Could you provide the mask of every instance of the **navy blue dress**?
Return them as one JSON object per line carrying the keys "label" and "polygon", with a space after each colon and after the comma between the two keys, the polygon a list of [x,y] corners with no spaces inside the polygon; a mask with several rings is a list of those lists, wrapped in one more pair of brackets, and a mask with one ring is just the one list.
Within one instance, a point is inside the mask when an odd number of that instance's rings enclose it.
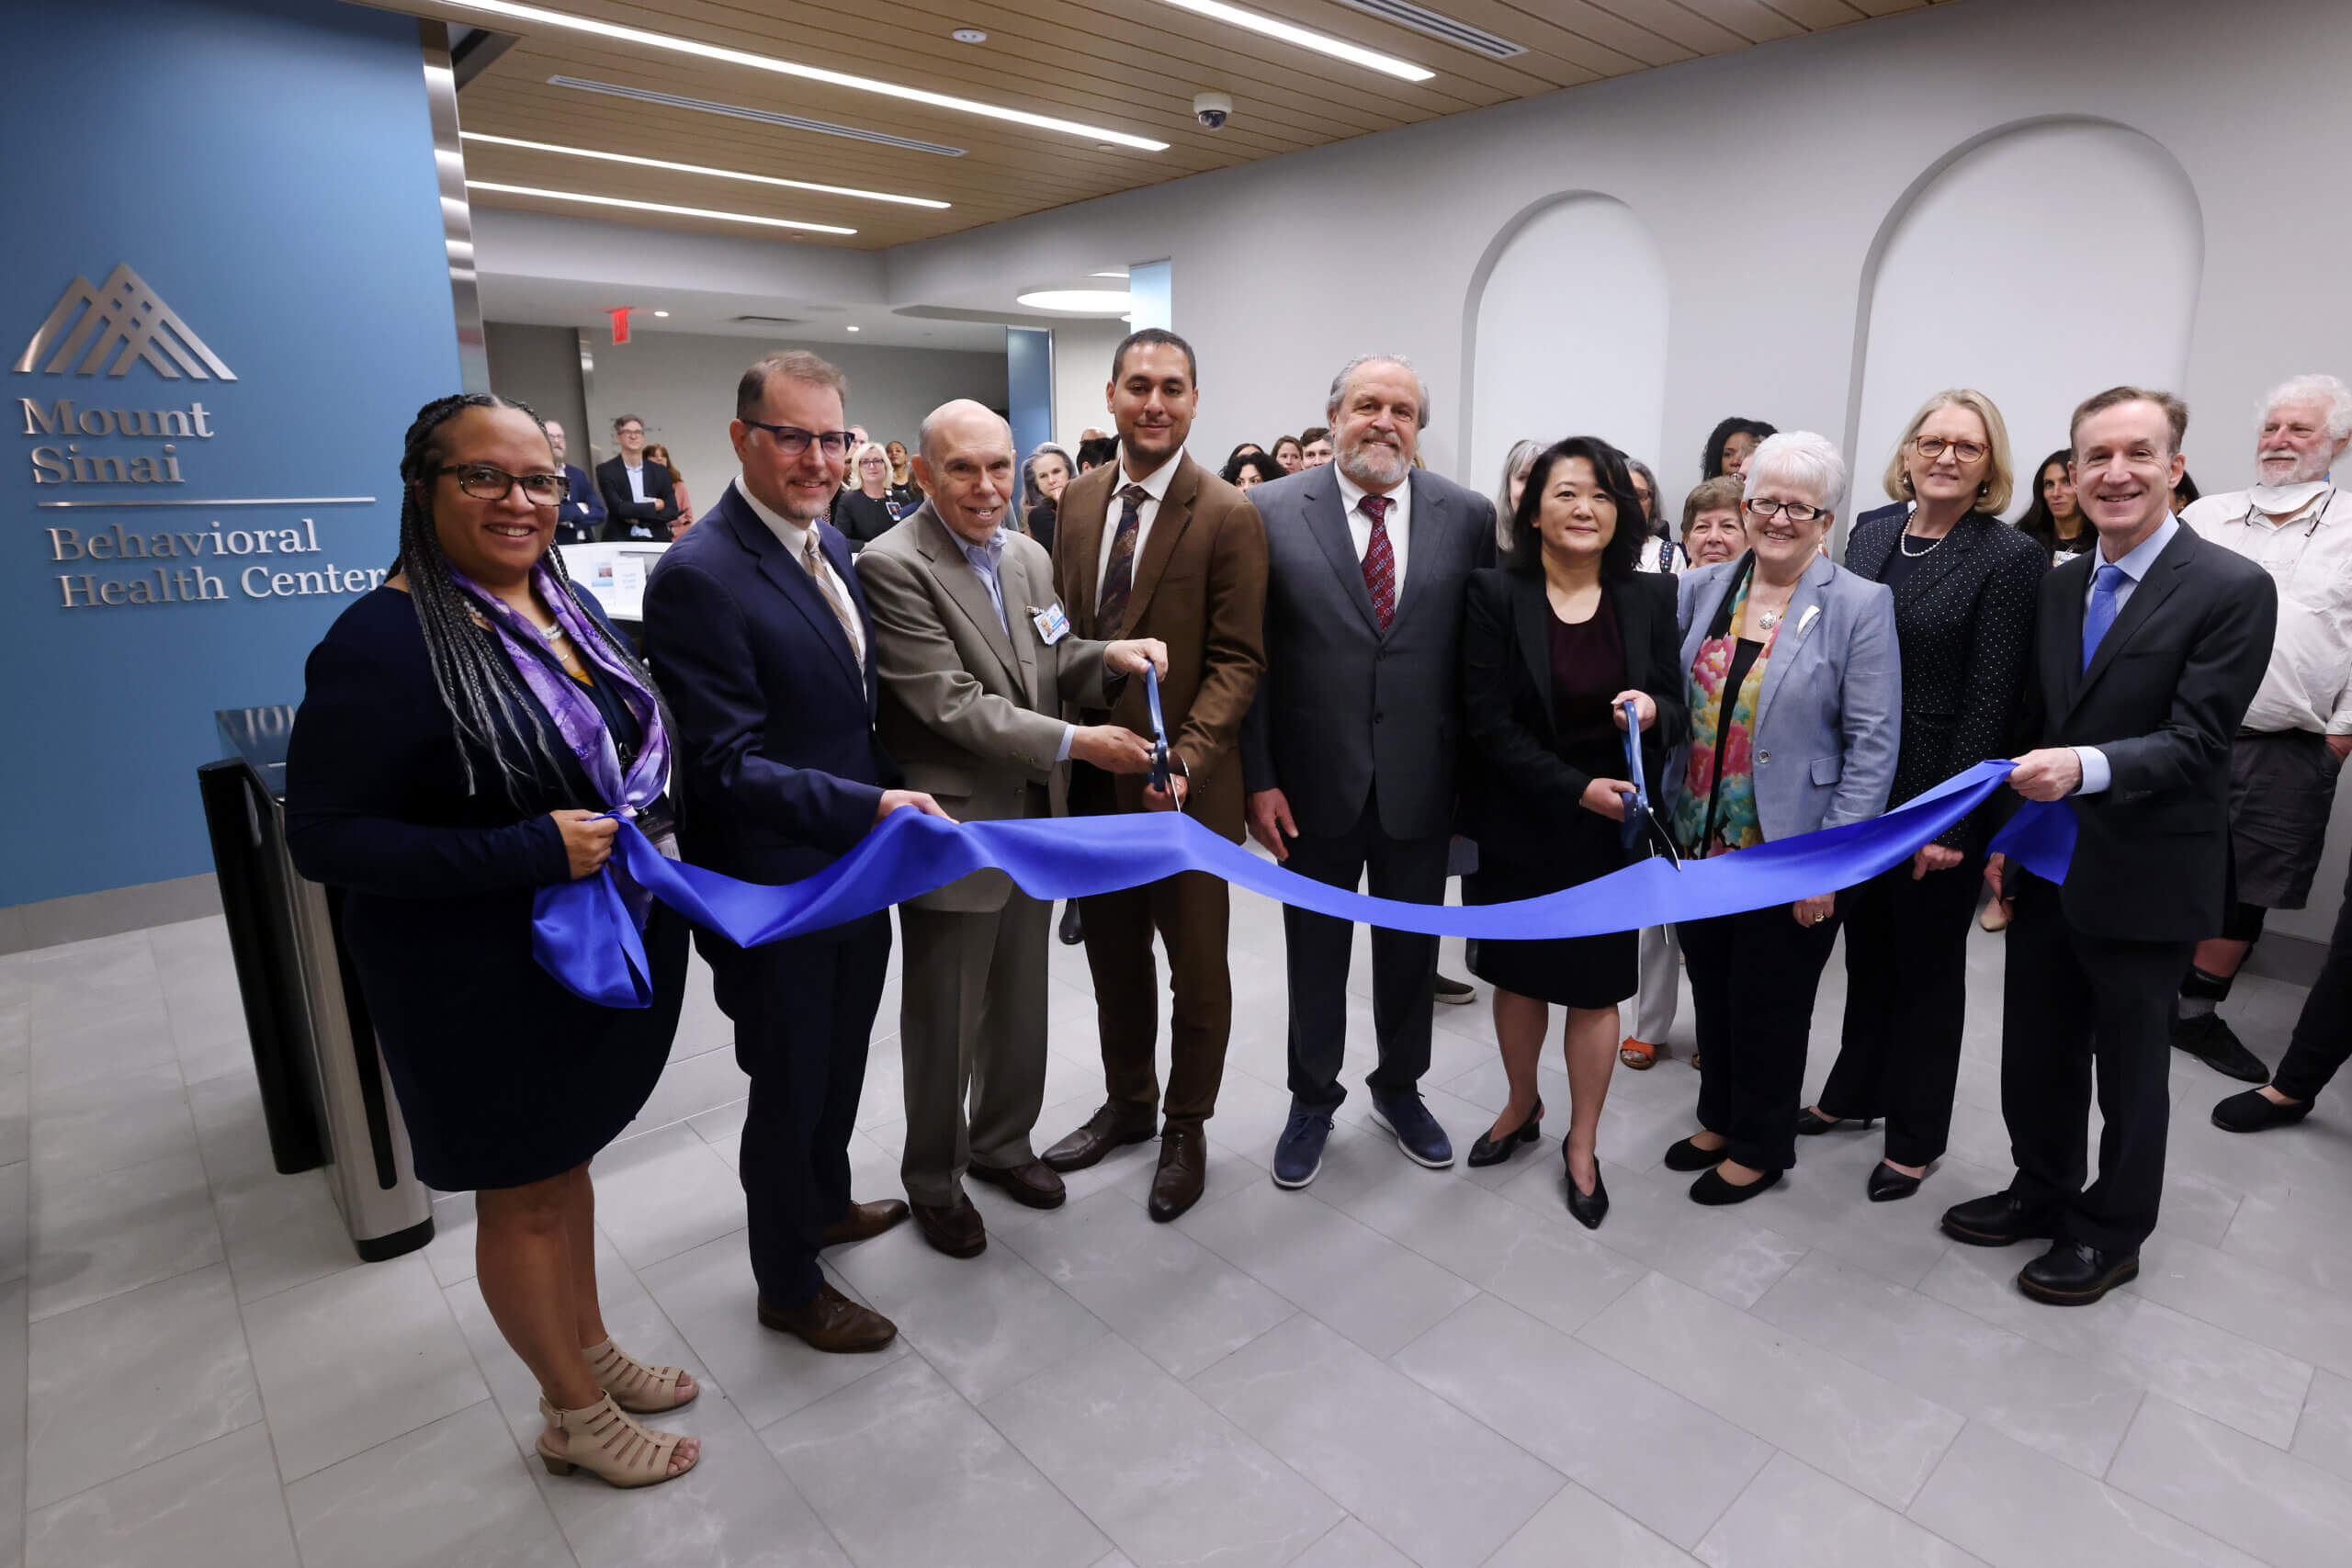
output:
{"label": "navy blue dress", "polygon": [[[301,874],[341,892],[345,939],[406,1122],[418,1178],[441,1191],[512,1187],[558,1175],[590,1159],[625,1127],[647,1100],[666,1062],[683,1003],[687,931],[684,919],[658,902],[644,935],[655,998],[647,1009],[605,1009],[565,991],[531,956],[531,911],[537,887],[570,879],[568,859],[550,811],[603,808],[569,755],[562,780],[517,784],[521,801],[511,798],[488,751],[470,747],[476,790],[469,795],[448,712],[437,693],[410,595],[380,587],[348,607],[308,659],[305,696],[290,737],[287,775],[289,852]],[[625,707],[602,688],[594,694],[609,725],[636,728]],[[527,742],[515,736],[510,755],[529,755]]]}

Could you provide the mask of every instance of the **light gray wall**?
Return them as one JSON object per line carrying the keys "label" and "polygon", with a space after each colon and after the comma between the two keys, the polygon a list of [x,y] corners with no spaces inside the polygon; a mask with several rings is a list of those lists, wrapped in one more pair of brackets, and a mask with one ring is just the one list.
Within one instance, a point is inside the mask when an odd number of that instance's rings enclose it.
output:
{"label": "light gray wall", "polygon": [[577,331],[571,328],[486,321],[484,327],[492,388],[497,394],[526,402],[543,418],[560,422],[565,428],[571,461],[580,462],[587,446],[586,414],[581,375]]}
{"label": "light gray wall", "polygon": [[900,439],[912,447],[921,420],[942,402],[966,396],[1001,410],[1008,400],[1005,355],[789,342],[766,343],[740,337],[641,332],[627,345],[597,344],[588,411],[600,458],[613,456],[609,424],[616,416],[632,412],[646,421],[650,440],[667,445],[698,510],[712,504],[738,468],[728,435],[738,380],[744,369],[771,349],[808,347],[842,369],[849,380],[848,417],[879,441]]}
{"label": "light gray wall", "polygon": [[1124,321],[1065,321],[1053,328],[1054,432],[1056,441],[1074,455],[1081,431],[1091,427],[1109,431],[1112,427],[1104,392],[1111,379],[1110,358],[1130,329]]}

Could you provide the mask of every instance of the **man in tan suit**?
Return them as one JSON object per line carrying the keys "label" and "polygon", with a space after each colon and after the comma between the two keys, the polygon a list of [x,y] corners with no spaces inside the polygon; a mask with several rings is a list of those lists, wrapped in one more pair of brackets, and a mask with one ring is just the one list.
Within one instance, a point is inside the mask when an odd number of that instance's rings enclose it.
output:
{"label": "man in tan suit", "polygon": [[[1172,758],[1169,791],[1084,765],[1072,771],[1069,809],[1079,815],[1180,808],[1237,843],[1244,830],[1243,789],[1236,740],[1261,675],[1268,544],[1258,513],[1242,495],[1183,453],[1198,399],[1196,363],[1190,345],[1171,333],[1151,328],[1129,335],[1115,353],[1107,399],[1119,434],[1118,460],[1072,479],[1060,502],[1055,560],[1057,584],[1078,636],[1156,637],[1170,650],[1160,697]],[[1148,1207],[1154,1220],[1170,1221],[1196,1202],[1204,1186],[1204,1121],[1213,1113],[1232,1021],[1228,888],[1218,877],[1185,872],[1154,884],[1082,900],[1084,937],[1095,990],[1108,1100],[1087,1122],[1047,1151],[1046,1163],[1063,1172],[1091,1166],[1118,1145],[1148,1140],[1162,1114],[1161,1148]],[[1164,1098],[1156,1070],[1159,987],[1151,938],[1156,928],[1169,953],[1173,994],[1170,1063]],[[1080,719],[1151,732],[1142,682],[1131,682],[1106,712],[1081,709]]]}
{"label": "man in tan suit", "polygon": [[[872,615],[880,697],[876,733],[909,778],[923,779],[948,815],[964,821],[1013,819],[1061,814],[1070,758],[1111,774],[1148,772],[1151,750],[1136,733],[1114,725],[1071,725],[1058,716],[1065,702],[1102,709],[1148,663],[1166,669],[1166,649],[1152,640],[1100,641],[1073,636],[1053,586],[1051,559],[1037,543],[1006,528],[1015,481],[1013,444],[1006,422],[978,403],[957,400],[936,410],[922,424],[914,472],[930,501],[859,552],[855,568]],[[965,1175],[994,1184],[1028,1207],[1055,1208],[1065,1200],[1062,1179],[1035,1156],[1030,1142],[1045,1084],[1049,904],[1029,897],[999,871],[980,871],[899,907],[905,952],[900,1027],[907,1128],[901,1172],[915,1221],[931,1246],[954,1257],[974,1257],[986,1247],[984,1224],[960,1184]]]}

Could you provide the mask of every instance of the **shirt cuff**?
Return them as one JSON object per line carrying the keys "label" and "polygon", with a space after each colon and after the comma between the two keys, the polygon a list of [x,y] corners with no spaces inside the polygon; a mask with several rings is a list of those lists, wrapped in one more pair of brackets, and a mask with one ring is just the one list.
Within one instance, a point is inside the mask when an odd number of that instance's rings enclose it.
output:
{"label": "shirt cuff", "polygon": [[2078,746],[2074,749],[2083,775],[2075,793],[2081,795],[2103,793],[2109,788],[2111,782],[2111,766],[2102,751],[2097,747]]}
{"label": "shirt cuff", "polygon": [[1065,722],[1061,738],[1056,755],[1056,762],[1067,761],[1069,758],[1076,728],[1074,725]]}

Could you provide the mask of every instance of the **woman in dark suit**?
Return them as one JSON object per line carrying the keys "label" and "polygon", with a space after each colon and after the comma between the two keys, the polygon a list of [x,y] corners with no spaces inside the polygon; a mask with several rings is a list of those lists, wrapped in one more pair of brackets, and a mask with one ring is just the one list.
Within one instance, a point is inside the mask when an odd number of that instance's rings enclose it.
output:
{"label": "woman in dark suit", "polygon": [[[1463,648],[1465,728],[1478,765],[1466,769],[1465,830],[1479,845],[1480,871],[1464,879],[1465,903],[1492,904],[1547,895],[1621,869],[1630,859],[1622,830],[1627,808],[1624,703],[1636,708],[1646,787],[1656,800],[1668,750],[1686,738],[1672,580],[1634,570],[1646,524],[1622,455],[1598,438],[1570,437],[1535,457],[1512,516],[1508,566],[1476,571],[1468,581]],[[1493,1019],[1510,1086],[1510,1102],[1467,1156],[1474,1167],[1497,1163],[1541,1134],[1537,1072],[1551,1005],[1567,1009],[1564,1047],[1571,1093],[1570,1126],[1563,1144],[1568,1209],[1588,1228],[1598,1227],[1609,1205],[1596,1157],[1597,1127],[1618,1043],[1618,1005],[1637,990],[1637,936],[1629,931],[1586,938],[1532,941],[1480,940],[1470,968],[1494,987]]]}
{"label": "woman in dark suit", "polygon": [[[1902,671],[1901,744],[1889,805],[1899,805],[1983,760],[2014,753],[2045,554],[2037,540],[2000,521],[2015,483],[2005,423],[1996,405],[1980,391],[1952,389],[1930,397],[1912,420],[1889,465],[1885,489],[1907,500],[1860,516],[1847,544],[1848,569],[1893,589]],[[1799,1114],[1799,1134],[1824,1134],[1849,1118],[1886,1118],[1884,1157],[1868,1178],[1868,1197],[1880,1202],[1910,1196],[1948,1141],[1966,1002],[1966,945],[1988,834],[1984,822],[1960,823],[1901,865],[1842,895],[1849,986],[1840,1054],[1817,1103]]]}
{"label": "woman in dark suit", "polygon": [[537,416],[519,404],[470,393],[426,405],[407,434],[397,573],[345,612],[311,655],[288,761],[288,848],[303,874],[341,891],[345,938],[406,1121],[418,1177],[438,1190],[477,1192],[479,1286],[503,1337],[539,1380],[548,1426],[537,1446],[551,1472],[584,1469],[618,1486],[650,1485],[685,1472],[699,1458],[696,1439],[648,1430],[628,1414],[669,1411],[696,1397],[695,1380],[677,1369],[643,1367],[613,1344],[603,1325],[595,1285],[594,1203],[587,1162],[632,1120],[662,1073],[684,995],[686,929],[681,917],[654,903],[643,932],[655,998],[646,1010],[606,1009],[572,996],[532,958],[535,892],[603,869],[624,810],[659,840],[667,830],[670,741],[651,679],[549,549],[564,480]]}

